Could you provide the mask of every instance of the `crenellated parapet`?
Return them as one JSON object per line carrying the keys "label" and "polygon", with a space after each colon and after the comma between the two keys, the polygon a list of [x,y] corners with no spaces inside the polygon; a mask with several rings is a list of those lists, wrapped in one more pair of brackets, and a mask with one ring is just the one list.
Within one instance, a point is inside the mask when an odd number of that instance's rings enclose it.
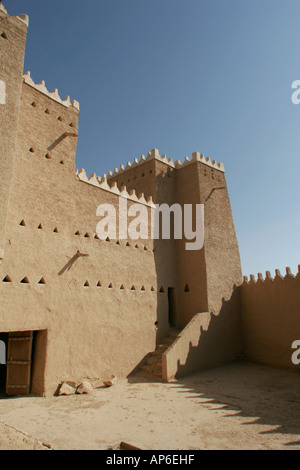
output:
{"label": "crenellated parapet", "polygon": [[120,169],[115,168],[113,172],[109,170],[108,175],[104,174],[101,178],[94,173],[89,178],[86,174],[85,169],[77,170],[78,179],[84,182],[100,188],[120,196],[125,197],[133,201],[151,206],[153,205],[152,194],[145,198],[143,191],[137,195],[135,189],[126,190],[127,188],[124,184],[118,186],[119,181],[116,181],[116,177],[126,172],[142,165],[147,162],[155,160],[162,163],[175,170],[179,170],[195,162],[200,162],[210,167],[218,170],[224,172],[224,167],[222,163],[216,163],[216,161],[211,161],[209,157],[206,158],[198,152],[194,152],[191,161],[187,156],[182,164],[179,160],[174,162],[172,158],[168,158],[164,153],[161,157],[157,149],[154,149],[148,153],[147,158],[145,155],[141,155],[140,159],[135,158],[133,163],[127,162],[127,166],[121,165]]}
{"label": "crenellated parapet", "polygon": [[38,84],[37,84],[32,80],[29,70],[27,73],[23,75],[23,81],[40,92],[46,95],[50,98],[68,108],[72,107],[78,111],[79,113],[79,102],[75,100],[71,101],[69,96],[66,97],[63,101],[59,95],[58,90],[59,89],[55,89],[51,92],[49,92],[45,85],[45,81],[43,80]]}
{"label": "crenellated parapet", "polygon": [[298,265],[298,271],[296,275],[293,275],[291,271],[290,267],[286,267],[286,274],[282,275],[279,269],[275,269],[275,275],[273,278],[270,272],[271,271],[266,271],[265,276],[265,278],[262,273],[258,273],[256,278],[254,274],[250,274],[249,279],[247,275],[243,277],[243,281],[242,285],[249,285],[253,284],[264,283],[270,281],[274,282],[275,281],[280,281],[290,279],[300,279],[300,265]]}
{"label": "crenellated parapet", "polygon": [[[27,14],[21,14],[15,17],[22,22],[28,27],[29,23],[29,18]],[[2,2],[0,2],[0,12],[1,10],[4,14],[8,15],[8,13]]]}
{"label": "crenellated parapet", "polygon": [[179,169],[190,164],[194,162],[200,162],[212,168],[220,171],[224,173],[225,169],[223,163],[217,163],[216,160],[211,160],[209,156],[205,158],[203,154],[200,154],[200,152],[194,152],[192,155],[192,159],[190,160],[188,156],[186,156],[184,161],[182,164],[178,159],[175,163],[175,168]]}
{"label": "crenellated parapet", "polygon": [[147,198],[145,198],[143,193],[137,195],[135,190],[131,190],[127,191],[126,185],[119,190],[116,183],[114,183],[110,186],[107,181],[107,177],[105,173],[101,178],[94,173],[88,178],[84,169],[80,169],[82,170],[77,171],[77,176],[79,180],[96,187],[116,195],[130,200],[150,207],[154,207],[153,201],[151,196]]}
{"label": "crenellated parapet", "polygon": [[127,161],[127,165],[121,165],[119,169],[115,168],[113,172],[111,170],[108,174],[108,179],[112,177],[116,176],[131,169],[141,165],[144,163],[154,159],[167,165],[172,168],[180,169],[195,162],[200,162],[212,168],[220,171],[224,173],[225,171],[223,163],[217,163],[215,160],[211,161],[210,157],[204,157],[204,155],[199,152],[193,152],[191,160],[187,155],[184,160],[182,164],[180,160],[176,160],[175,163],[172,158],[167,158],[166,154],[160,155],[158,149],[154,149],[148,153],[147,158],[145,155],[141,155],[140,159],[135,158],[133,163]]}

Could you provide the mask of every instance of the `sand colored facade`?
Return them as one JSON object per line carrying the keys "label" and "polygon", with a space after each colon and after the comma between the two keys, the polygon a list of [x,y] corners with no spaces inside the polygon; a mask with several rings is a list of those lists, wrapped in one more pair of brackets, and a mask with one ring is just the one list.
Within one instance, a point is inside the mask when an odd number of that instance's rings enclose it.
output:
{"label": "sand colored facade", "polygon": [[[49,93],[44,82],[36,85],[29,74],[22,75],[28,20],[27,16],[11,17],[1,5],[0,14],[0,104],[1,134],[0,151],[1,197],[0,214],[0,340],[4,341],[9,351],[6,368],[12,375],[5,380],[13,382],[9,393],[53,394],[62,380],[78,381],[87,378],[97,385],[113,374],[121,378],[127,377],[159,343],[171,327],[183,331],[179,346],[172,346],[163,359],[163,378],[167,380],[173,376],[234,361],[242,355],[243,346],[242,330],[253,321],[260,328],[252,314],[248,297],[250,289],[243,287],[242,303],[240,287],[242,280],[240,257],[223,166],[196,152],[182,163],[160,155],[157,149],[101,177],[92,174],[89,178],[83,170],[77,170],[75,161],[78,132],[79,102],[61,99],[57,90]],[[118,211],[120,197],[126,198],[128,205],[137,204],[146,209],[150,217],[153,204],[204,204],[204,247],[198,250],[186,250],[186,239],[150,239],[150,225],[147,239],[97,239],[96,228],[99,221],[95,211],[100,204],[111,204]],[[251,330],[245,334],[247,355],[251,357]],[[205,329],[208,333],[200,348],[195,347]],[[186,344],[192,348],[187,354]],[[14,359],[22,355],[22,362]]]}
{"label": "sand colored facade", "polygon": [[[251,275],[249,280],[245,275],[241,285],[235,287],[230,302],[225,302],[225,316],[221,310],[218,316],[210,312],[204,312],[196,314],[186,327],[182,330],[179,336],[162,356],[162,378],[167,381],[174,377],[186,376],[199,370],[208,369],[220,365],[220,358],[228,358],[228,351],[234,351],[236,357],[232,357],[232,362],[244,360],[273,367],[300,371],[300,265],[296,274],[292,274],[291,269],[287,266],[285,276],[277,269],[273,278],[268,270],[264,276],[259,272],[257,276]],[[236,310],[239,314],[235,315]]]}
{"label": "sand colored facade", "polygon": [[243,283],[240,287],[241,295],[243,341],[245,358],[251,361],[278,367],[300,370],[300,366],[290,361],[293,351],[292,346],[293,342],[300,339],[300,265],[297,274],[292,275],[290,268],[286,268],[286,275],[281,275],[280,271],[276,270],[275,278],[268,271],[264,278],[260,272],[257,276],[251,275],[250,279],[244,277]]}

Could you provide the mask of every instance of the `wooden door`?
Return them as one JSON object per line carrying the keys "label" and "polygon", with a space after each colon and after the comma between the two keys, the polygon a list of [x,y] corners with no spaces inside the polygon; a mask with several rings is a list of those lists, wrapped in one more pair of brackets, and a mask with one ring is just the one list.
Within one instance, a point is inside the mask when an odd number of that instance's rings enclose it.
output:
{"label": "wooden door", "polygon": [[31,362],[33,332],[28,331],[26,332],[15,332],[9,333],[7,351],[7,365],[6,388],[6,393],[9,395],[26,395],[30,393]]}

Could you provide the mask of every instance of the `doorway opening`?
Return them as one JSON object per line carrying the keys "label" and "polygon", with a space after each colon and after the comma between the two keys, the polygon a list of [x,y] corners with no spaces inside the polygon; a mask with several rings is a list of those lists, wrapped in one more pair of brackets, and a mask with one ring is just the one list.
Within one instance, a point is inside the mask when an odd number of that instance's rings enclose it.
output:
{"label": "doorway opening", "polygon": [[41,330],[39,331],[25,331],[0,333],[0,398],[21,395],[28,395],[31,393],[42,396],[44,395],[44,374],[46,358],[46,348],[47,330]]}
{"label": "doorway opening", "polygon": [[168,316],[169,326],[172,327],[176,327],[177,325],[177,308],[176,293],[176,289],[172,287],[168,287]]}

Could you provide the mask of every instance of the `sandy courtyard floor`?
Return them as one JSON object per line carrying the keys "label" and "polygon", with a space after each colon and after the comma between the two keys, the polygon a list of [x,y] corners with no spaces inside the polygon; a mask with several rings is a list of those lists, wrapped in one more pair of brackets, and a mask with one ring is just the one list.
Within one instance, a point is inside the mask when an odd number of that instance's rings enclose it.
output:
{"label": "sandy courtyard floor", "polygon": [[135,377],[128,380],[120,381],[113,387],[95,389],[92,394],[44,398],[36,397],[20,397],[0,400],[0,449],[48,449],[42,444],[47,444],[58,450],[85,449],[97,449],[104,450],[121,442],[125,441],[143,449],[161,450],[252,449],[300,449],[300,373],[284,371],[246,363],[240,363],[192,375],[169,384],[154,382],[144,382],[142,378]]}

